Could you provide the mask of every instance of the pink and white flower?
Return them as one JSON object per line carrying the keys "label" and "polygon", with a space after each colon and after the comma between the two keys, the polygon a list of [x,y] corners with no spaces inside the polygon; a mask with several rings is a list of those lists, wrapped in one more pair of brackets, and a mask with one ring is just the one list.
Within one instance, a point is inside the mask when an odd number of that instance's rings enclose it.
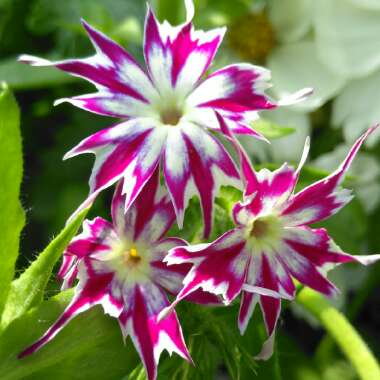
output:
{"label": "pink and white flower", "polygon": [[127,210],[145,185],[157,166],[161,166],[176,214],[179,227],[183,224],[184,211],[192,195],[199,195],[203,212],[206,237],[211,229],[214,197],[222,184],[240,187],[239,175],[231,158],[223,146],[209,131],[220,131],[214,110],[218,111],[234,133],[251,135],[259,138],[263,138],[248,125],[258,117],[258,111],[302,100],[311,90],[306,89],[277,102],[266,96],[265,91],[269,86],[270,72],[264,68],[247,64],[234,64],[223,68],[205,77],[225,33],[225,27],[208,31],[195,31],[191,22],[194,11],[192,0],[186,0],[187,18],[185,23],[175,27],[166,22],[159,23],[149,6],[145,24],[144,54],[147,70],[141,67],[127,51],[85,22],[83,24],[96,51],[96,55],[83,59],[73,59],[54,62],[26,55],[21,56],[20,60],[36,66],[52,66],[87,80],[97,87],[96,93],[58,100],[55,104],[67,102],[94,113],[125,119],[121,123],[90,136],[66,154],[65,159],[84,153],[94,153],[96,158],[90,181],[90,194],[80,208],[89,205],[102,190],[112,185],[121,178],[125,178],[123,190]]}
{"label": "pink and white flower", "polygon": [[[63,288],[72,286],[74,279],[79,278],[73,299],[64,312],[39,340],[21,353],[21,358],[38,350],[55,337],[74,317],[96,305],[101,305],[106,313],[118,319],[124,338],[130,336],[145,366],[149,379],[155,379],[157,374],[157,366],[161,352],[165,349],[170,353],[174,352],[191,362],[190,356],[185,344],[179,322],[175,310],[163,321],[157,319],[159,312],[169,304],[165,291],[174,295],[180,290],[183,278],[190,268],[189,264],[169,267],[162,261],[169,249],[185,243],[182,239],[164,236],[175,220],[175,214],[169,198],[159,186],[159,174],[157,169],[143,191],[126,214],[124,212],[125,196],[122,195],[122,182],[118,185],[112,203],[112,223],[98,217],[91,221],[85,220],[83,227],[83,232],[73,239],[64,254],[64,260],[58,275],[64,280]],[[217,303],[218,299],[215,295],[198,292],[190,300],[200,303]]]}
{"label": "pink and white flower", "polygon": [[269,337],[257,358],[265,359],[271,356],[273,349],[274,334],[281,307],[281,298],[292,299],[295,295],[294,279],[327,296],[333,296],[338,290],[326,277],[326,271],[333,266],[352,261],[367,264],[379,259],[380,255],[362,256],[352,256],[342,251],[334,242],[324,228],[311,228],[310,224],[323,220],[336,213],[351,200],[352,196],[350,191],[340,187],[345,174],[363,142],[377,127],[371,128],[357,140],[339,168],[327,177],[307,187],[298,193],[294,193],[301,168],[308,154],[308,141],[299,166],[296,170],[285,164],[273,172],[266,169],[256,172],[252,167],[247,156],[224,122],[223,118],[218,115],[221,127],[228,137],[232,140],[240,155],[243,175],[246,183],[243,201],[236,204],[233,209],[233,217],[236,227],[209,244],[176,247],[170,250],[165,260],[169,264],[192,263],[193,267],[184,280],[184,286],[177,296],[176,301],[159,315],[161,319],[182,299],[198,289],[221,295],[227,305],[241,293],[241,303],[238,321],[240,332],[244,333],[257,303],[259,303],[263,313],[266,329]]}

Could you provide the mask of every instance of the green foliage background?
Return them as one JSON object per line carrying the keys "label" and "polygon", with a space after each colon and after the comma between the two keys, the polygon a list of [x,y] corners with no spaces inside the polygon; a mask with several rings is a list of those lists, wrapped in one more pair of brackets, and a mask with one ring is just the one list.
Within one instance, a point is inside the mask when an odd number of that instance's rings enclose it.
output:
{"label": "green foliage background", "polygon": [[[33,68],[16,63],[17,54],[26,53],[58,58],[91,55],[92,49],[78,20],[83,18],[125,46],[140,60],[145,1],[136,0],[0,0],[0,80],[8,83],[0,89],[0,216],[0,314],[4,307],[0,328],[0,372],[3,379],[143,379],[145,374],[130,341],[124,347],[117,322],[103,315],[99,308],[80,316],[40,352],[21,362],[15,357],[24,347],[42,334],[58,316],[73,294],[71,290],[58,294],[58,284],[51,274],[65,246],[78,229],[87,210],[61,232],[67,218],[88,193],[87,184],[93,157],[85,156],[62,162],[63,154],[89,134],[111,124],[115,121],[85,112],[66,104],[53,108],[52,103],[57,98],[89,92],[92,86],[51,69]],[[240,338],[236,325],[237,305],[224,309],[204,309],[184,304],[178,308],[186,338],[196,365],[195,369],[177,358],[163,355],[159,369],[159,379],[238,379],[353,380],[358,378],[353,366],[340,352],[314,319],[285,305],[277,335],[277,351],[269,362],[254,362],[251,356],[258,351],[265,337],[260,312],[256,313],[245,336]],[[379,293],[375,291],[380,281],[380,265],[368,269],[355,271],[353,275],[362,277],[359,289],[344,293],[340,307],[347,317],[352,320],[377,357],[380,353]],[[343,249],[353,253],[380,252],[380,208],[367,214],[359,200],[354,200],[346,209],[324,224]],[[226,21],[231,23],[251,10],[252,4],[265,1],[200,0],[195,3],[200,11],[195,18],[196,27],[209,28],[216,16],[224,15]],[[311,154],[313,159],[330,150],[342,140],[341,132],[330,125],[331,107],[328,103],[313,114],[313,142]],[[229,228],[230,204],[239,195],[225,188],[217,206],[214,238]],[[176,23],[182,19],[184,11],[181,0],[154,2],[159,16]],[[186,215],[186,223],[182,236],[191,241],[198,241],[199,211],[197,202],[192,201]],[[263,120],[257,127],[270,139],[279,138],[293,132],[293,125],[280,126]],[[111,194],[110,190],[99,199],[89,213],[107,218]],[[299,182],[301,187],[327,174],[318,168],[306,167]],[[338,286],[349,289],[351,272],[349,267],[337,269]],[[231,51],[224,43],[218,58],[221,63]],[[379,146],[369,150],[373,156],[380,160]],[[276,164],[265,162],[255,162],[260,166],[275,168]],[[43,252],[27,271],[19,275],[39,253]],[[355,184],[355,177],[350,177],[346,184]],[[14,275],[19,278],[11,284]],[[19,250],[19,235],[22,228]]]}

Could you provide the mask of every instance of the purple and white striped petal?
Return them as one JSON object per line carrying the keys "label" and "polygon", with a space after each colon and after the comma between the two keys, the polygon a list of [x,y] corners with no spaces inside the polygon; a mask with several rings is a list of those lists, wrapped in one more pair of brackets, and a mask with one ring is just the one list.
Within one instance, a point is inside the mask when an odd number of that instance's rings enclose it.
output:
{"label": "purple and white striped petal", "polygon": [[149,6],[145,23],[145,31],[144,50],[145,60],[151,77],[156,87],[162,95],[167,94],[172,94],[174,89],[176,89],[176,95],[186,96],[210,65],[223,38],[225,32],[225,28],[217,29],[205,32],[201,31],[194,31],[190,17],[184,24],[174,27],[166,22],[160,25]]}
{"label": "purple and white striped petal", "polygon": [[91,136],[84,140],[77,146],[65,155],[65,159],[83,153],[93,153],[97,156],[90,179],[90,193],[88,197],[81,206],[77,209],[76,213],[91,204],[99,192],[110,186],[123,177],[125,178],[123,191],[126,195],[125,204],[125,209],[127,210],[151,176],[158,165],[167,135],[167,129],[151,126],[149,119],[133,119],[111,128],[103,130]]}
{"label": "purple and white striped petal", "polygon": [[[192,265],[189,263],[174,265],[169,265],[162,261],[169,251],[169,250],[179,246],[185,246],[187,243],[183,240],[178,238],[171,237],[160,240],[154,247],[156,260],[151,263],[152,269],[152,280],[161,287],[165,289],[173,295],[177,295],[183,286],[182,282],[184,278],[189,272]],[[198,289],[186,297],[186,300],[197,304],[216,305],[220,305],[221,301],[219,297],[210,293],[202,291],[202,289]]]}
{"label": "purple and white striped petal", "polygon": [[251,111],[256,111],[274,108],[276,105],[265,95],[264,91],[269,88],[270,73],[268,70],[261,67],[248,64],[235,64],[223,68],[209,75],[188,97],[188,103],[195,107],[205,107],[217,110],[237,113]]}
{"label": "purple and white striped petal", "polygon": [[119,318],[119,322],[123,332],[124,337],[130,336],[145,366],[149,380],[155,380],[157,376],[157,367],[161,352],[165,349],[170,353],[175,352],[180,356],[190,362],[192,362],[190,355],[186,347],[179,322],[174,310],[163,320],[158,321],[157,316],[160,311],[169,304],[165,294],[157,287],[152,284],[143,286],[136,285],[128,299],[128,308],[123,311]]}
{"label": "purple and white striped petal", "polygon": [[[118,232],[119,236],[123,236],[137,243],[140,241],[145,244],[158,242],[166,233],[172,225],[175,220],[175,215],[173,205],[167,192],[160,186],[159,175],[159,167],[157,166],[151,177],[144,186],[144,190],[139,194],[127,213],[125,213],[127,194],[123,194],[125,186],[125,181],[121,180],[116,189],[112,203],[112,217],[115,228]],[[179,242],[177,238],[176,243]]]}
{"label": "purple and white striped petal", "polygon": [[207,292],[222,296],[225,304],[231,303],[240,293],[245,280],[248,262],[248,257],[245,253],[245,241],[241,231],[236,229],[229,231],[213,242],[209,244],[202,244],[190,246],[178,247],[171,250],[164,260],[168,265],[188,263],[193,263],[192,268],[183,281],[183,287],[170,307],[165,309],[161,314],[159,318],[164,318],[167,313],[174,308],[176,304],[189,295],[200,288]]}
{"label": "purple and white striped petal", "polygon": [[[70,99],[63,99],[63,101],[68,101],[79,107],[91,110],[97,113],[105,114],[113,116],[120,116],[127,117],[136,114],[136,110],[141,109],[142,113],[138,113],[139,116],[144,116],[145,105],[157,99],[158,94],[145,72],[127,51],[91,26],[83,21],[83,24],[96,50],[96,54],[92,57],[81,59],[73,59],[53,62],[33,56],[22,55],[19,61],[36,66],[54,66],[73,75],[86,79],[95,85],[99,91],[99,97],[106,97],[112,94],[119,95],[114,98],[103,99],[104,103],[102,106],[99,99],[81,99],[81,97]],[[123,103],[131,107],[131,115],[127,106],[123,111]]]}
{"label": "purple and white striped petal", "polygon": [[196,194],[200,195],[201,204],[205,226],[204,227],[204,235],[208,236],[212,230],[213,208],[214,199],[221,185],[231,185],[235,187],[240,187],[240,183],[239,174],[232,159],[220,142],[200,127],[192,124],[186,124],[182,126],[174,129],[169,132],[164,154],[163,167],[165,179],[171,197],[173,202],[179,226],[181,227],[183,222],[184,212],[191,197]]}
{"label": "purple and white striped petal", "polygon": [[106,313],[118,318],[123,308],[122,301],[118,298],[113,296],[109,289],[112,281],[113,275],[109,273],[104,275],[95,277],[90,280],[83,283],[79,283],[76,289],[76,294],[71,302],[60,317],[58,319],[39,340],[34,343],[18,355],[20,359],[37,351],[50,341],[77,315],[84,312],[94,306],[101,304]]}
{"label": "purple and white striped petal", "polygon": [[290,226],[295,226],[314,223],[323,220],[336,213],[352,199],[350,190],[339,188],[353,160],[365,139],[379,127],[377,126],[371,128],[358,139],[353,146],[343,162],[336,171],[327,177],[307,187],[298,193],[291,197],[287,205],[282,212],[282,216],[286,224]]}

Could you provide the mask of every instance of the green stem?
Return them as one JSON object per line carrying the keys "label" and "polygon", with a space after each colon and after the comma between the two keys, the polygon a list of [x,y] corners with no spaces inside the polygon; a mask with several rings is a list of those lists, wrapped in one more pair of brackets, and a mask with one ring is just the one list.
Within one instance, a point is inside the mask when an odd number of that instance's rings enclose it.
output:
{"label": "green stem", "polygon": [[[346,314],[349,321],[354,321],[365,303],[365,302],[368,297],[372,292],[379,282],[379,277],[378,275],[380,266],[379,263],[373,266],[372,266],[364,282],[360,288],[357,292],[355,297],[348,307]],[[316,350],[315,358],[317,363],[324,365],[329,359],[334,352],[335,344],[332,338],[328,335],[325,335],[321,341]]]}
{"label": "green stem", "polygon": [[380,379],[380,368],[378,363],[366,344],[355,329],[349,322],[346,317],[335,308],[322,296],[318,293],[305,287],[297,296],[297,302],[307,309],[313,316],[317,318],[335,341],[347,358],[352,364],[356,370],[361,380],[376,380]]}

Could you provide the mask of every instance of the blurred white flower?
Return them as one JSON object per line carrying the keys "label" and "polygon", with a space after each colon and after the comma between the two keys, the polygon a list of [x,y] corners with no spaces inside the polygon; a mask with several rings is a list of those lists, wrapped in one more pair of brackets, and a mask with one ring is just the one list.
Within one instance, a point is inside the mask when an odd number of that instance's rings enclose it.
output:
{"label": "blurred white flower", "polygon": [[[358,198],[367,212],[373,211],[378,205],[380,201],[380,185],[379,181],[380,177],[380,166],[375,157],[367,153],[359,152],[350,169],[350,174],[354,177],[353,186],[355,188],[355,192]],[[349,145],[341,144],[336,147],[333,151],[320,156],[313,162],[314,166],[325,169],[330,172],[335,169],[345,156]]]}

